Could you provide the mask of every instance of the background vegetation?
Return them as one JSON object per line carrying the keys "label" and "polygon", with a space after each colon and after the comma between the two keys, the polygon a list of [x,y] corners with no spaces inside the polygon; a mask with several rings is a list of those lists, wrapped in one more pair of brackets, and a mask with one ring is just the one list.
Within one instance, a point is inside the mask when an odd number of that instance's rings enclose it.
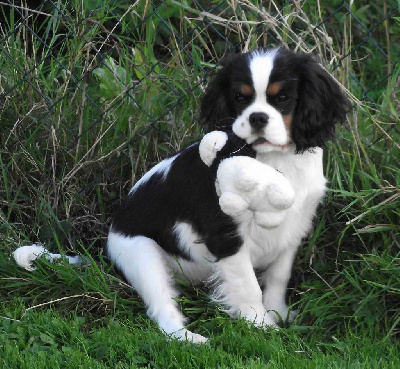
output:
{"label": "background vegetation", "polygon": [[[400,194],[399,85],[400,25],[397,1],[393,0],[367,4],[311,0],[300,2],[243,0],[231,1],[124,1],[4,1],[0,11],[0,329],[2,367],[96,367],[303,368],[400,368],[398,336],[400,317]],[[167,345],[163,336],[145,316],[143,304],[101,255],[112,213],[133,183],[156,162],[202,136],[197,121],[197,105],[209,77],[224,54],[265,46],[286,46],[300,52],[314,52],[352,98],[355,108],[325,154],[325,170],[331,189],[315,223],[315,231],[299,251],[288,297],[300,313],[295,323],[277,332],[264,332],[230,320],[207,298],[207,293],[182,282],[183,296],[180,302],[195,331],[212,337],[210,344],[202,348],[175,342]],[[33,274],[18,269],[9,256],[17,246],[34,242],[46,243],[50,248],[83,253],[91,264],[76,270],[63,263],[51,265],[42,260]]]}

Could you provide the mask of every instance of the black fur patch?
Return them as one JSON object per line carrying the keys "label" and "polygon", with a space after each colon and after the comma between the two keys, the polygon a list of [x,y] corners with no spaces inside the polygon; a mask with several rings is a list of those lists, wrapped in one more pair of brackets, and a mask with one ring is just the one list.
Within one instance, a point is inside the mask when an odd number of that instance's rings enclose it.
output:
{"label": "black fur patch", "polygon": [[200,236],[200,241],[205,243],[210,252],[218,259],[235,254],[241,246],[243,241],[237,232],[237,226],[233,219],[221,211],[215,187],[216,170],[220,161],[230,156],[241,155],[255,156],[255,152],[245,142],[234,135],[230,133],[228,142],[218,154],[217,158],[211,167],[206,166],[199,157],[199,142],[180,152],[171,165],[168,173],[164,178],[163,173],[155,173],[127,197],[115,215],[111,231],[127,236],[145,236],[154,240],[168,253],[189,259],[190,257],[181,251],[177,244],[177,240],[172,230],[176,222],[185,222],[191,225]]}

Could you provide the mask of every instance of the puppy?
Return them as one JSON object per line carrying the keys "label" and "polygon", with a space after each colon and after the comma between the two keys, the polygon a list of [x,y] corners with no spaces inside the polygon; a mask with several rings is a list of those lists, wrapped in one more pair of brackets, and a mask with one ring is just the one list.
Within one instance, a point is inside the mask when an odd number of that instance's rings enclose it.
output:
{"label": "puppy", "polygon": [[[349,104],[332,77],[317,64],[312,56],[296,54],[286,49],[261,49],[244,54],[234,55],[223,62],[222,67],[206,90],[200,109],[200,118],[210,131],[226,131],[228,135],[216,140],[208,158],[201,157],[197,143],[156,165],[135,184],[115,215],[108,237],[107,250],[109,256],[127,280],[137,291],[147,307],[147,313],[169,337],[199,343],[208,339],[185,328],[185,320],[175,300],[178,295],[173,278],[174,274],[182,274],[194,283],[213,281],[215,296],[226,308],[227,313],[234,318],[239,316],[260,327],[275,326],[280,318],[292,320],[295,314],[289,311],[285,301],[286,289],[296,251],[302,240],[311,230],[316,209],[326,190],[322,164],[322,148],[333,135],[335,124],[344,121]],[[282,173],[294,190],[294,200],[274,227],[260,227],[251,210],[237,215],[228,215],[221,210],[215,182],[219,164],[237,155],[248,156]],[[29,259],[28,265],[33,258],[25,253],[19,260]],[[255,269],[263,271],[258,279],[254,273]]]}
{"label": "puppy", "polygon": [[[215,280],[216,297],[224,304],[229,315],[235,318],[239,316],[261,327],[276,325],[279,317],[293,319],[294,313],[290,313],[285,301],[285,292],[298,246],[311,229],[316,209],[326,190],[322,164],[322,148],[333,135],[335,124],[344,121],[349,104],[332,77],[316,63],[311,55],[299,55],[284,49],[261,49],[245,54],[236,55],[224,61],[223,66],[208,87],[201,104],[201,121],[207,125],[209,131],[218,130],[230,132],[247,143],[242,152],[236,147],[234,139],[216,144],[223,154],[255,156],[257,160],[280,171],[293,187],[295,194],[294,204],[286,211],[283,221],[278,227],[267,229],[259,226],[249,211],[236,217],[225,214],[220,208],[215,186],[216,167],[220,160],[207,167],[199,156],[199,143],[195,144],[157,165],[137,182],[115,216],[108,238],[108,254],[142,298],[148,309],[148,314],[166,334],[178,339],[202,343],[207,339],[186,329],[184,317],[179,310],[175,298],[179,295],[173,283],[173,273],[183,274],[194,283]],[[258,280],[253,269],[264,271]]]}

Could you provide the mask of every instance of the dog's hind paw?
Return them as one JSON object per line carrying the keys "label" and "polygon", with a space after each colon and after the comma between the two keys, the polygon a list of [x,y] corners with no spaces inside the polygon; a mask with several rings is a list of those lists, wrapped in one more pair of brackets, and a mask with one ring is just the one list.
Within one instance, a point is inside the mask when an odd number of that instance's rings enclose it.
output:
{"label": "dog's hind paw", "polygon": [[286,307],[285,309],[277,310],[271,310],[269,311],[270,313],[273,317],[276,322],[291,323],[295,320],[298,314],[297,310],[291,310],[290,308]]}
{"label": "dog's hind paw", "polygon": [[208,338],[205,337],[199,334],[194,333],[186,329],[182,329],[176,332],[175,332],[170,335],[170,338],[179,340],[180,341],[185,341],[196,344],[204,344],[208,342]]}

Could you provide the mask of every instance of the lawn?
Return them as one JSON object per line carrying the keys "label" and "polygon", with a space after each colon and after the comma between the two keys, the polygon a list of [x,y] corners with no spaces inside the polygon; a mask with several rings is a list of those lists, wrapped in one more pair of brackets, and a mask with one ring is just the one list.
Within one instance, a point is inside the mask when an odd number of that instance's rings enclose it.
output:
{"label": "lawn", "polygon": [[[288,3],[249,1],[143,1],[90,1],[45,2],[42,6],[28,0],[27,7],[35,11],[4,5],[0,10],[0,336],[0,368],[286,368],[400,368],[400,146],[399,115],[400,68],[396,58],[400,53],[400,21],[397,1],[363,5],[332,0],[322,4],[317,0]],[[183,295],[179,301],[193,331],[211,337],[207,345],[198,346],[168,340],[147,317],[142,302],[109,263],[102,251],[113,211],[134,182],[155,163],[202,136],[202,129],[197,123],[197,105],[209,77],[224,54],[268,45],[284,45],[301,52],[313,51],[343,87],[354,105],[346,124],[337,130],[337,138],[326,147],[324,162],[330,190],[315,220],[314,233],[303,243],[296,260],[288,298],[299,314],[295,322],[276,331],[255,329],[243,321],[233,321],[208,296],[208,291],[179,280]],[[19,269],[10,256],[15,247],[34,242],[44,242],[50,249],[79,253],[89,261],[78,269],[61,262],[53,265],[42,259],[33,273]]]}

